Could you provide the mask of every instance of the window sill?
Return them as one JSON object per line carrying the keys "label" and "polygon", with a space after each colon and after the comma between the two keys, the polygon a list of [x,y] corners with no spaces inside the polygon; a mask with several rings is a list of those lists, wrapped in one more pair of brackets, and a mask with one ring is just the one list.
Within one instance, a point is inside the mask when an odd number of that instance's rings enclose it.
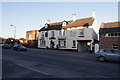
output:
{"label": "window sill", "polygon": [[85,37],[83,36],[77,36],[80,37]]}
{"label": "window sill", "polygon": [[51,37],[48,39],[57,39],[55,37]]}
{"label": "window sill", "polygon": [[66,48],[66,46],[59,46],[59,48]]}
{"label": "window sill", "polygon": [[72,46],[72,48],[76,48],[76,46]]}

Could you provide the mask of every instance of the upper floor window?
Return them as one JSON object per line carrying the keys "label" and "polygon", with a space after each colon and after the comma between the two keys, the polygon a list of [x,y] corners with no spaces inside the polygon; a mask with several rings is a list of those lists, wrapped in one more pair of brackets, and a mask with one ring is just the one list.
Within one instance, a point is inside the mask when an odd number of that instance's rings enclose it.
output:
{"label": "upper floor window", "polygon": [[67,35],[66,34],[66,30],[63,30],[63,36]]}
{"label": "upper floor window", "polygon": [[42,32],[42,37],[44,37],[44,32]]}
{"label": "upper floor window", "polygon": [[62,24],[62,26],[66,26],[67,24],[68,23],[64,21]]}
{"label": "upper floor window", "polygon": [[32,34],[30,34],[29,33],[28,38],[32,38]]}
{"label": "upper floor window", "polygon": [[80,29],[80,36],[84,36],[84,29]]}
{"label": "upper floor window", "polygon": [[89,27],[89,24],[87,23],[86,22],[83,26],[87,28]]}
{"label": "upper floor window", "polygon": [[54,31],[51,31],[51,36],[54,37],[55,33],[54,35]]}
{"label": "upper floor window", "polygon": [[59,30],[58,32],[58,36],[66,36],[66,30]]}
{"label": "upper floor window", "polygon": [[106,32],[105,37],[120,37],[120,33],[107,33]]}
{"label": "upper floor window", "polygon": [[45,37],[48,37],[48,32],[45,32]]}
{"label": "upper floor window", "polygon": [[62,36],[62,30],[59,30],[59,36]]}
{"label": "upper floor window", "polygon": [[45,24],[45,28],[48,28],[48,24]]}

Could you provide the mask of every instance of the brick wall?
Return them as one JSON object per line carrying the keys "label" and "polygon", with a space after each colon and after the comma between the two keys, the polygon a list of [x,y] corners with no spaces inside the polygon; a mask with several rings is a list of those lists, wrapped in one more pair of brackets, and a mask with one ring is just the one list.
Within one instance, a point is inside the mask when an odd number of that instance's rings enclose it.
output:
{"label": "brick wall", "polygon": [[[32,31],[27,31],[26,34],[26,38],[27,42],[29,40],[37,40],[38,38],[38,30],[30,30]],[[33,35],[31,36],[33,37],[29,38],[29,34]]]}
{"label": "brick wall", "polygon": [[113,43],[114,44],[118,44],[120,50],[120,37],[105,37],[104,34],[100,34],[99,38],[100,42],[100,49],[105,49],[112,48]]}

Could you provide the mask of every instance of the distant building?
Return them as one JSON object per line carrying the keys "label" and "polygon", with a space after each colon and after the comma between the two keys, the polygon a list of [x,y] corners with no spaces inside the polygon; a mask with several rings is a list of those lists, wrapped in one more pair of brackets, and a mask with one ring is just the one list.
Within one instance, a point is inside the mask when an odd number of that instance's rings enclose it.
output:
{"label": "distant building", "polygon": [[17,40],[19,40],[21,44],[26,43],[27,43],[26,39],[24,38],[20,38]]}
{"label": "distant building", "polygon": [[16,44],[20,44],[20,41],[17,39],[15,39],[11,37],[6,39],[2,42],[5,43],[6,43],[12,46]]}
{"label": "distant building", "polygon": [[111,48],[116,49],[120,49],[120,22],[109,22],[107,23],[102,23],[100,28],[99,33],[100,47],[102,49],[106,49]]}
{"label": "distant building", "polygon": [[29,47],[37,47],[38,41],[38,30],[30,30],[32,31],[27,31],[26,34],[26,40],[29,45]]}
{"label": "distant building", "polygon": [[5,38],[0,37],[0,44],[4,43]]}
{"label": "distant building", "polygon": [[96,14],[94,10],[93,15],[93,17],[91,17],[80,19],[76,19],[76,14],[73,14],[73,20],[68,21],[66,20],[61,21],[61,22],[50,23],[50,20],[46,20],[45,22],[45,26],[39,30],[38,47],[41,48],[48,48],[65,49],[70,49],[74,50],[83,51],[93,50],[94,42],[94,41],[98,40],[98,36],[95,31],[98,27],[96,25]]}

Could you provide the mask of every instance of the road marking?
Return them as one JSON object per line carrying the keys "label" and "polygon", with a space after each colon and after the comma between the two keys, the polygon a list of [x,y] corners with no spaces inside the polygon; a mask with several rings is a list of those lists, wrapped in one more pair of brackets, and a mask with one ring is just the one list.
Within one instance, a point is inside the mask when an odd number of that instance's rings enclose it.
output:
{"label": "road marking", "polygon": [[[48,73],[43,72],[38,70],[36,70],[32,68],[24,66],[20,64],[16,64],[18,65],[25,68],[38,72],[49,76],[51,75]],[[100,75],[94,75],[102,78],[112,78],[110,77]]]}
{"label": "road marking", "polygon": [[[37,70],[34,69],[29,67],[26,67],[20,64],[16,64],[18,65],[25,68],[38,72],[40,72],[41,73],[49,76],[51,74],[47,73]],[[94,75],[102,78],[112,78],[110,77],[100,75]]]}
{"label": "road marking", "polygon": [[[50,76],[50,74],[45,72],[40,71],[29,67],[16,63],[13,64],[15,64],[22,67],[35,71],[46,75],[49,76]],[[94,75],[99,77],[102,78],[111,78],[111,77],[99,75]],[[3,60],[8,61],[7,59],[3,59]],[[80,74],[84,74],[86,73],[82,73]],[[12,63],[13,63],[13,62],[12,61]],[[43,64],[43,63],[42,62],[42,64]],[[88,76],[89,76],[89,75],[88,74]]]}
{"label": "road marking", "polygon": [[[22,67],[35,71],[49,76],[51,74],[43,72],[38,70],[36,70],[32,68],[24,66],[20,64],[14,63],[15,64]],[[3,60],[7,61],[7,59],[3,59]]]}
{"label": "road marking", "polygon": [[29,67],[24,66],[20,64],[16,64],[18,65],[25,68],[38,72],[46,75],[50,75],[51,74],[47,73],[34,69]]}

